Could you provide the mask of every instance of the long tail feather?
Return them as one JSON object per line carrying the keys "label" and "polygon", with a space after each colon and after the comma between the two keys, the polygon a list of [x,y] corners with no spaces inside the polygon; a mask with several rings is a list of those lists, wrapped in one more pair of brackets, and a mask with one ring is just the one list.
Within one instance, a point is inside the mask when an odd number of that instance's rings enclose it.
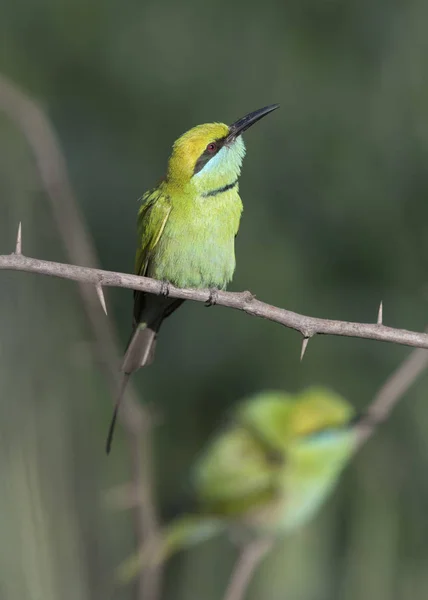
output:
{"label": "long tail feather", "polygon": [[154,350],[157,335],[162,319],[158,319],[155,323],[149,325],[146,323],[140,323],[136,328],[128,345],[122,364],[121,370],[126,373],[131,373],[140,368],[148,365],[153,360]]}
{"label": "long tail feather", "polygon": [[106,453],[109,455],[111,448],[119,409],[125,394],[126,387],[130,377],[131,373],[139,368],[148,364],[153,360],[154,349],[156,341],[157,331],[161,323],[160,320],[156,330],[152,327],[147,327],[145,323],[141,323],[135,330],[129,343],[122,365],[123,378],[112,416],[107,437],[106,446]]}
{"label": "long tail feather", "polygon": [[117,418],[118,413],[125,391],[128,381],[129,381],[130,373],[124,373],[119,393],[114,409],[112,417],[110,424],[106,442],[106,453],[109,454],[111,449],[114,434]]}
{"label": "long tail feather", "polygon": [[[121,369],[124,374],[121,386],[111,420],[106,443],[106,453],[110,453],[118,413],[124,396],[127,383],[131,374],[140,368],[148,365],[153,361],[158,332],[163,320],[167,317],[182,304],[182,300],[173,299],[154,296],[149,295],[145,302],[144,315],[140,314],[139,318],[144,320],[138,323],[135,327],[125,353]],[[135,301],[141,303],[143,295],[139,295]]]}

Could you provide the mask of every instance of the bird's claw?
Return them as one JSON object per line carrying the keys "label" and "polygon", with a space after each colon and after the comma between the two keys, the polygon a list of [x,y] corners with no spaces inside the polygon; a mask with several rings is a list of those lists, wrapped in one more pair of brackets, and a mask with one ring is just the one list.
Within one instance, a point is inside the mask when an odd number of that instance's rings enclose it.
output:
{"label": "bird's claw", "polygon": [[170,286],[169,282],[165,281],[162,281],[161,284],[160,295],[166,298],[167,297],[169,296],[170,292]]}
{"label": "bird's claw", "polygon": [[209,297],[207,301],[205,302],[205,306],[208,307],[213,306],[217,304],[218,296],[218,291],[220,291],[216,288],[209,288]]}

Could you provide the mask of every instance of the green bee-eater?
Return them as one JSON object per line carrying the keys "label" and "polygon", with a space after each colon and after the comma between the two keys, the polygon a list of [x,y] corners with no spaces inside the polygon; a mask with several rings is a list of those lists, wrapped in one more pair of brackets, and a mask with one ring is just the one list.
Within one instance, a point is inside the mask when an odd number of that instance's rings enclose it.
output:
{"label": "green bee-eater", "polygon": [[[165,178],[157,187],[144,193],[138,215],[138,246],[136,255],[135,270],[137,274],[154,278],[182,288],[205,288],[224,289],[231,280],[235,269],[234,241],[238,231],[242,207],[239,191],[239,177],[245,150],[242,133],[280,105],[275,104],[254,111],[229,126],[222,123],[208,123],[197,126],[188,131],[174,143]],[[163,320],[182,304],[182,300],[135,291],[134,296],[133,331],[122,365],[124,376],[122,387],[113,417],[107,443],[107,452],[110,447],[117,411],[127,380],[132,372],[150,363],[153,358],[157,335]]]}
{"label": "green bee-eater", "polygon": [[192,487],[194,499],[192,512],[178,517],[165,527],[160,540],[147,543],[139,553],[124,563],[121,569],[121,577],[128,579],[142,567],[164,560],[177,550],[196,544],[232,526],[249,530],[253,535],[270,537],[290,532],[307,522],[333,489],[341,472],[355,449],[356,435],[354,409],[348,402],[331,391],[321,388],[311,388],[295,396],[280,392],[263,392],[245,401],[238,406],[229,425],[214,437],[198,461],[193,472]]}

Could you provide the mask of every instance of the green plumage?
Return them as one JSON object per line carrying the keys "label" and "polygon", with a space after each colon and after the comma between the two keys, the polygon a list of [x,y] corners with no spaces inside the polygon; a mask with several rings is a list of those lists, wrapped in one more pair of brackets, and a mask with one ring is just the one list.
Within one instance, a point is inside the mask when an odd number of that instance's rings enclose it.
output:
{"label": "green plumage", "polygon": [[238,231],[242,205],[238,192],[238,184],[234,189],[209,197],[204,197],[194,190],[168,195],[168,187],[165,183],[149,194],[139,214],[139,236],[145,246],[148,239],[158,238],[157,244],[149,251],[143,248],[138,255],[138,272],[160,280],[168,281],[179,287],[188,288],[208,287],[224,288],[231,281],[235,268],[234,240]]}
{"label": "green plumage", "polygon": [[354,411],[351,405],[333,392],[320,388],[312,388],[294,396],[279,392],[263,392],[243,402],[235,411],[231,423],[213,438],[195,465],[192,480],[195,510],[176,519],[166,526],[161,538],[155,544],[150,539],[140,552],[122,565],[120,577],[127,579],[136,573],[141,566],[164,560],[180,548],[188,547],[207,539],[231,526],[243,528],[258,536],[275,536],[290,532],[307,522],[318,509],[334,487],[342,470],[351,457],[355,447],[356,435],[352,423]]}
{"label": "green plumage", "polygon": [[[238,180],[245,151],[241,133],[254,123],[277,107],[273,105],[251,113],[231,126],[220,123],[210,123],[197,126],[182,135],[174,144],[165,179],[155,188],[144,194],[138,216],[138,239],[135,269],[138,275],[147,276],[183,288],[209,288],[224,289],[231,280],[235,269],[235,252],[234,243],[239,227],[242,205],[238,190]],[[180,306],[183,301],[163,296],[155,296],[136,291],[134,295],[133,330],[122,364],[124,378],[107,439],[107,453],[110,448],[118,408],[130,374],[153,360],[157,335],[164,319]]]}
{"label": "green plumage", "polygon": [[[238,231],[242,205],[238,190],[238,178],[245,149],[240,137],[228,149],[224,146],[207,162],[202,170],[195,174],[195,166],[207,145],[227,136],[229,130],[225,124],[209,124],[196,127],[185,134],[175,143],[169,165],[166,179],[156,188],[146,193],[138,216],[138,235],[140,242],[136,256],[136,273],[158,279],[185,288],[217,288],[224,289],[232,278],[235,268],[234,240]],[[135,292],[134,323],[135,333],[139,339],[137,344],[131,342],[122,367],[123,372],[128,373],[148,363],[153,356],[153,348],[159,328],[164,318],[180,305],[181,301],[156,297],[147,300],[147,294]],[[233,188],[227,188],[233,182]]]}
{"label": "green plumage", "polygon": [[[208,124],[196,127],[185,134],[175,143],[168,167],[167,177],[157,187],[144,195],[138,217],[138,237],[140,241],[136,256],[136,273],[158,279],[185,288],[217,288],[224,289],[233,276],[235,265],[234,239],[238,231],[242,205],[238,190],[238,178],[245,150],[241,137],[234,141],[230,147],[222,146],[199,172],[195,173],[195,166],[208,145],[226,137],[230,128],[221,124]],[[179,300],[153,296],[140,292],[134,292],[134,331],[121,368],[127,374],[152,361],[157,334],[163,320],[181,304]]]}
{"label": "green plumage", "polygon": [[[177,191],[166,182],[162,182],[158,188],[147,193],[144,197],[138,220],[138,235],[142,243],[136,255],[136,270],[138,274],[161,280],[183,288],[215,288],[224,289],[231,280],[235,269],[234,239],[238,231],[242,205],[238,192],[238,184],[231,190],[206,197],[193,186]],[[149,295],[141,292],[134,292],[134,332],[122,365],[123,372],[130,373],[153,360],[156,337],[163,320],[182,304],[181,300]]]}

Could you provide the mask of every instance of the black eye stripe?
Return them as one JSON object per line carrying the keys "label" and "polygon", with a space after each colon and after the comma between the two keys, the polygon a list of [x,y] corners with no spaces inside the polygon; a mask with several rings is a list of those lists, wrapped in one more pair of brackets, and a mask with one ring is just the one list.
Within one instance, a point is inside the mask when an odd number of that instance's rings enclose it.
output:
{"label": "black eye stripe", "polygon": [[194,169],[194,174],[198,173],[207,163],[212,158],[213,158],[224,145],[226,138],[226,136],[213,142],[217,145],[217,149],[213,152],[211,152],[205,149],[201,156],[197,160]]}

